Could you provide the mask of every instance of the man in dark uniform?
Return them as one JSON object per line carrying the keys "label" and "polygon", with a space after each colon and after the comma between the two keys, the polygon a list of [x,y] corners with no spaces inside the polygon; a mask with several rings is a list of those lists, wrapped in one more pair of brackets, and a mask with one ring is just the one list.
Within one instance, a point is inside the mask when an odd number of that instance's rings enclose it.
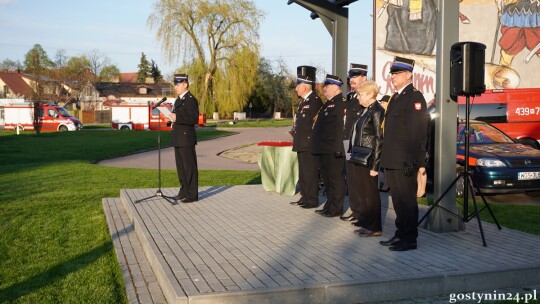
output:
{"label": "man in dark uniform", "polygon": [[[368,68],[367,65],[351,63],[348,73],[348,82],[350,87],[350,91],[347,95],[347,99],[345,103],[344,115],[344,129],[343,136],[344,151],[348,151],[350,134],[353,127],[362,114],[363,109],[358,100],[356,91],[359,85],[367,80],[367,72]],[[357,220],[351,215],[339,217],[341,219],[347,221]],[[350,158],[350,154],[346,152],[345,160]],[[346,172],[344,172],[344,173],[346,177]]]}
{"label": "man in dark uniform", "polygon": [[343,209],[343,205],[345,193],[345,181],[342,173],[344,169],[344,162],[343,131],[344,101],[341,92],[342,81],[339,77],[327,74],[323,89],[324,95],[327,100],[325,104],[321,107],[315,121],[313,128],[313,136],[311,144],[311,152],[318,157],[321,176],[326,187],[327,200],[322,209],[314,211],[326,217],[341,216]]}
{"label": "man in dark uniform", "polygon": [[380,166],[386,169],[385,173],[396,215],[395,223],[397,228],[393,237],[389,240],[380,242],[383,246],[388,246],[391,251],[403,251],[416,249],[418,232],[417,228],[418,214],[418,206],[416,201],[417,183],[417,172],[419,167],[425,167],[425,151],[427,136],[427,128],[428,118],[425,99],[421,93],[412,86],[412,73],[414,66],[414,60],[396,56],[390,70],[392,83],[397,92],[390,99],[383,124],[384,135]]}
{"label": "man in dark uniform", "polygon": [[198,201],[198,170],[195,146],[197,142],[195,130],[195,126],[198,122],[198,101],[189,91],[189,83],[187,74],[175,74],[174,79],[175,92],[179,95],[175,101],[173,110],[171,116],[172,123],[171,144],[174,148],[178,178],[181,186],[178,194],[176,198],[182,202],[187,203]]}
{"label": "man in dark uniform", "polygon": [[315,84],[316,74],[316,68],[309,66],[299,66],[297,69],[297,81],[295,90],[297,94],[302,100],[298,106],[295,116],[295,120],[292,131],[293,139],[293,151],[297,152],[299,169],[299,185],[301,197],[298,202],[293,202],[290,204],[297,204],[304,208],[315,208],[319,206],[318,191],[318,162],[317,157],[311,154],[310,148],[312,135],[312,129],[315,116],[323,104],[321,99],[312,91]]}
{"label": "man in dark uniform", "polygon": [[367,77],[367,65],[351,63],[350,68],[348,72],[348,78],[351,91],[347,95],[347,100],[345,104],[344,132],[344,140],[348,140],[350,136],[351,129],[361,115],[363,109],[358,100],[356,90],[360,84],[366,81]]}

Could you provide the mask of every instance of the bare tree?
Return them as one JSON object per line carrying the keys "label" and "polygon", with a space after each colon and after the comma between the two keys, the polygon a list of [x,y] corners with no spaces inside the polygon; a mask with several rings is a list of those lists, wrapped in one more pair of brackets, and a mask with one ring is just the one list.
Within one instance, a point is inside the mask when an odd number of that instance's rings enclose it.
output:
{"label": "bare tree", "polygon": [[95,49],[84,55],[88,61],[90,70],[94,76],[94,78],[93,82],[95,82],[100,81],[99,76],[105,67],[110,65],[110,59],[105,55],[99,52],[99,50]]}
{"label": "bare tree", "polygon": [[[201,108],[204,112],[211,112],[217,109],[213,99],[216,74],[219,69],[226,70],[230,57],[234,54],[246,47],[258,55],[258,44],[259,22],[265,15],[249,0],[159,0],[154,7],[154,12],[148,17],[148,23],[151,28],[157,28],[157,38],[161,41],[165,55],[171,61],[182,58],[186,62],[204,67],[204,84],[200,98]],[[256,65],[251,68],[256,69]]]}
{"label": "bare tree", "polygon": [[0,62],[0,71],[16,71],[22,69],[22,65],[20,61],[19,60],[15,61],[8,58],[7,58]]}

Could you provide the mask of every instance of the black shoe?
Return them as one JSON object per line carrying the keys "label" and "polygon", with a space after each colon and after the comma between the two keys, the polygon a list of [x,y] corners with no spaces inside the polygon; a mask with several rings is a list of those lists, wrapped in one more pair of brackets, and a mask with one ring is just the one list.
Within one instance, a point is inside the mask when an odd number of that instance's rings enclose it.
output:
{"label": "black shoe", "polygon": [[190,203],[198,201],[198,199],[196,198],[184,198],[180,200],[181,202],[186,203]]}
{"label": "black shoe", "polygon": [[307,209],[317,208],[318,206],[319,205],[314,205],[304,204],[299,206],[302,208]]}
{"label": "black shoe", "polygon": [[340,219],[344,221],[353,221],[358,220],[352,215],[348,215],[350,216],[341,216]]}
{"label": "black shoe", "polygon": [[400,241],[389,247],[389,250],[394,251],[404,251],[413,250],[417,249],[417,244],[416,242],[412,243],[409,243],[404,241]]}
{"label": "black shoe", "polygon": [[295,205],[300,204],[302,203],[302,199],[301,198],[297,201],[290,202],[291,205]]}
{"label": "black shoe", "polygon": [[321,210],[315,210],[315,213],[320,214],[322,214],[326,212],[324,209],[319,209]]}
{"label": "black shoe", "polygon": [[379,243],[384,246],[392,246],[400,242],[400,239],[398,237],[394,236],[392,238],[386,241],[380,241]]}
{"label": "black shoe", "polygon": [[356,230],[355,233],[362,237],[378,237],[382,235],[382,231],[372,231],[368,229],[364,228],[363,228]]}
{"label": "black shoe", "polygon": [[341,215],[341,213],[333,213],[328,212],[320,214],[326,217],[336,217]]}

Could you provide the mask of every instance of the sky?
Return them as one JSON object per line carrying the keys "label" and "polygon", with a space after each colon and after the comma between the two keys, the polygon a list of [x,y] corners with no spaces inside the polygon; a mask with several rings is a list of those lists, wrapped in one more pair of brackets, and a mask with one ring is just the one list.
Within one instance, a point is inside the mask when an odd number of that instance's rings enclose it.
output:
{"label": "sky", "polygon": [[[78,56],[93,50],[108,57],[122,72],[136,72],[143,51],[149,60],[154,60],[164,75],[172,74],[182,63],[176,62],[166,62],[162,53],[160,43],[156,38],[156,31],[147,25],[148,16],[152,13],[155,0],[95,0],[89,1],[55,0],[42,1],[30,0],[0,0],[0,61],[7,59],[24,61],[24,55],[36,44],[40,44],[53,61],[58,50],[65,50],[66,56]],[[287,0],[254,0],[255,5],[266,14],[261,23],[260,30],[261,55],[270,60],[283,59],[291,72],[295,73],[297,65],[312,65],[327,73],[331,73],[332,38],[320,19],[312,20],[309,11],[297,4],[287,5]],[[372,58],[372,1],[360,0],[349,5],[349,63],[363,63],[371,66]]]}

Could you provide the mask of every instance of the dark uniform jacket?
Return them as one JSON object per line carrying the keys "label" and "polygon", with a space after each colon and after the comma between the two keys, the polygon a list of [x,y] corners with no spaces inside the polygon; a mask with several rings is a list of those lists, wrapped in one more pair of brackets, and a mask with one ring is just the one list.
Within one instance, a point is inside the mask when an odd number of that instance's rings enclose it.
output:
{"label": "dark uniform jacket", "polygon": [[197,143],[195,130],[195,126],[198,122],[198,101],[188,90],[181,99],[179,96],[175,101],[173,110],[172,112],[176,114],[176,121],[172,123],[171,141],[171,145],[175,147],[180,147],[193,146]]}
{"label": "dark uniform jacket", "polygon": [[356,92],[349,92],[347,96],[347,100],[345,106],[344,130],[344,140],[349,139],[350,133],[357,120],[360,118],[363,108],[359,103]]}
{"label": "dark uniform jacket", "polygon": [[319,111],[313,129],[313,135],[311,145],[311,150],[312,154],[325,154],[344,155],[343,138],[344,101],[341,93],[339,93],[323,105]]}
{"label": "dark uniform jacket", "polygon": [[369,169],[378,172],[379,168],[383,139],[383,134],[381,126],[385,111],[383,107],[376,101],[366,108],[366,113],[359,118],[351,130],[349,146],[349,153],[353,144],[354,145],[373,148],[373,152],[368,164]]}
{"label": "dark uniform jacket", "polygon": [[426,103],[422,93],[415,89],[411,83],[406,86],[400,94],[391,98],[385,114],[384,127],[384,135],[380,166],[389,169],[402,169],[405,163],[411,164],[415,167],[421,167],[426,166],[425,162],[427,134],[428,115],[426,109]]}
{"label": "dark uniform jacket", "polygon": [[305,99],[302,100],[298,106],[296,113],[296,118],[293,131],[293,151],[300,152],[306,152],[310,151],[311,141],[313,130],[314,119],[323,104],[321,99],[313,92]]}

